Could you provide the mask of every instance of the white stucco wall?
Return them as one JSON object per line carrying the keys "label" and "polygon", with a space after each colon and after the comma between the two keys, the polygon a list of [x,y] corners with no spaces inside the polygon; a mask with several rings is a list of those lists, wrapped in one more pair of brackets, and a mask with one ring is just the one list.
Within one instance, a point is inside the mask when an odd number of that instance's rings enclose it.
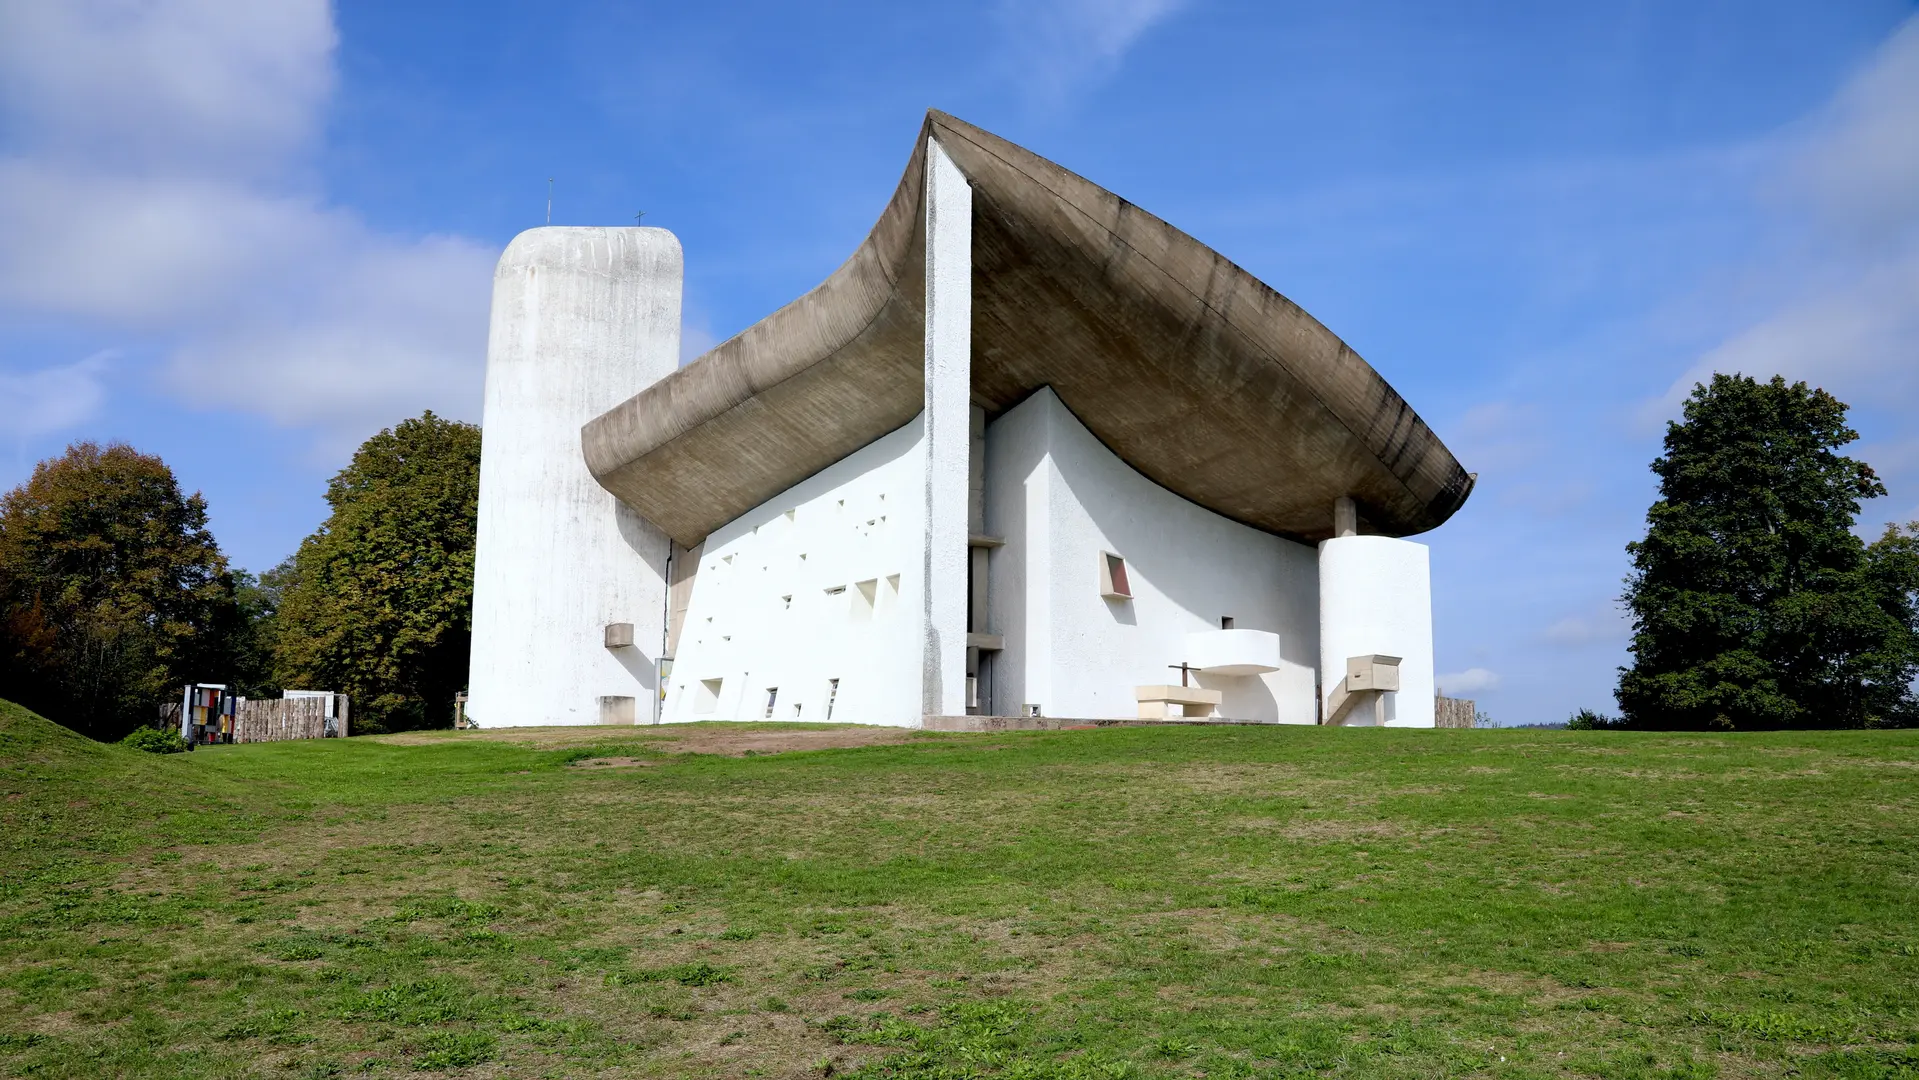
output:
{"label": "white stucco wall", "polygon": [[[718,529],[706,539],[674,661],[663,716],[668,721],[763,720],[768,688],[779,688],[772,719],[824,722],[831,679],[840,680],[831,721],[917,727],[921,718],[925,596],[923,588],[926,451],[921,417]],[[720,679],[718,695],[709,695],[702,684]]]}
{"label": "white stucco wall", "polygon": [[[484,726],[597,723],[601,696],[636,698],[638,717],[650,720],[655,662],[662,640],[666,538],[594,481],[581,455],[580,426],[674,370],[678,363],[683,266],[680,243],[670,231],[652,228],[541,228],[522,233],[508,246],[496,269],[486,373],[468,714]],[[635,648],[604,649],[604,626],[613,622],[635,624]]]}
{"label": "white stucco wall", "polygon": [[[1182,499],[1133,470],[1091,435],[1049,389],[1039,391],[988,426],[986,437],[986,526],[1008,542],[991,556],[991,621],[1007,646],[992,662],[993,712],[1009,716],[1029,702],[1058,717],[1127,718],[1136,716],[1135,686],[1178,682],[1188,632],[1218,629],[1221,616],[1231,616],[1236,628],[1269,631],[1280,636],[1281,668],[1273,673],[1236,677],[1196,675],[1196,683],[1224,691],[1220,715],[1234,719],[1310,724],[1316,721],[1314,669],[1319,656],[1318,565],[1314,550],[1232,521]],[[1107,600],[1099,592],[1098,559],[1104,550],[1126,559],[1133,599]]]}
{"label": "white stucco wall", "polygon": [[1387,696],[1387,726],[1434,727],[1434,672],[1429,549],[1424,545],[1401,539],[1376,536],[1351,536],[1322,541],[1319,551],[1321,666],[1327,674],[1322,694],[1329,696],[1345,674],[1347,657],[1380,653],[1401,657],[1399,692]]}

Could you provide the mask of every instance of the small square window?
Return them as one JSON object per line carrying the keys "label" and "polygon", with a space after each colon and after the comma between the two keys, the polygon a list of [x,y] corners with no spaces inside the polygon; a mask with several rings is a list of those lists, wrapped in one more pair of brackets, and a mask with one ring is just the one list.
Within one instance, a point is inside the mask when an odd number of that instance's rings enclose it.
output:
{"label": "small square window", "polygon": [[1110,552],[1101,552],[1099,562],[1101,596],[1110,599],[1128,599],[1132,596],[1126,564],[1123,558]]}
{"label": "small square window", "polygon": [[1221,616],[1220,621],[1220,628],[1224,630],[1234,629],[1235,621],[1232,616]]}

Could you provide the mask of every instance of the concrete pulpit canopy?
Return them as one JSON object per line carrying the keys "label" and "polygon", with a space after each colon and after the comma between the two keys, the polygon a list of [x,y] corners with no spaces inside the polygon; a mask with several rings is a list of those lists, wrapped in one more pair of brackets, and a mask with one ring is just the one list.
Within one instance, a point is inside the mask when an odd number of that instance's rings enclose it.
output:
{"label": "concrete pulpit canopy", "polygon": [[930,111],[904,175],[879,221],[853,256],[819,286],[583,427],[583,453],[597,481],[682,545],[690,546],[757,505],[913,419],[924,408],[924,173],[927,139],[937,140],[973,188],[971,398],[992,418],[1046,386],[1116,455],[1159,485],[1227,518],[1291,539],[1314,542],[1334,536],[1333,506],[1341,495],[1355,499],[1363,532],[1401,537],[1436,528],[1464,503],[1474,482],[1432,431],[1368,363],[1301,308],[1189,235],[1048,160],[949,115]]}

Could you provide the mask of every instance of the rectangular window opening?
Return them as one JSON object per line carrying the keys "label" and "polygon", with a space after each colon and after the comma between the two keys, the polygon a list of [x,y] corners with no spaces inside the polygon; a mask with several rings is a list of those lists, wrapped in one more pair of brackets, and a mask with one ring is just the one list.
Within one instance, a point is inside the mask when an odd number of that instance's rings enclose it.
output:
{"label": "rectangular window opening", "polygon": [[1128,599],[1132,596],[1126,564],[1123,558],[1110,552],[1101,552],[1099,563],[1101,596],[1111,599]]}
{"label": "rectangular window opening", "polygon": [[840,679],[831,677],[828,681],[828,689],[826,701],[824,719],[831,720],[833,716],[838,691],[840,684]]}
{"label": "rectangular window opening", "polygon": [[694,707],[695,713],[715,713],[723,687],[723,678],[701,680]]}
{"label": "rectangular window opening", "polygon": [[769,687],[767,690],[767,696],[764,713],[764,719],[773,719],[776,704],[778,691],[778,687]]}
{"label": "rectangular window opening", "polygon": [[1220,628],[1224,630],[1229,630],[1234,628],[1235,621],[1232,616],[1221,616],[1220,621]]}

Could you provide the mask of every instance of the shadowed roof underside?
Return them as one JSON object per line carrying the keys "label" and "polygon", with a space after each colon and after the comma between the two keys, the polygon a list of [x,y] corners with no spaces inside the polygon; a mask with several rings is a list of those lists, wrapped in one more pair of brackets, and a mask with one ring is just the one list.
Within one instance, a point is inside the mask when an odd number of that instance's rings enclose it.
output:
{"label": "shadowed roof underside", "polygon": [[1353,496],[1366,532],[1402,537],[1443,524],[1468,497],[1473,480],[1404,400],[1358,355],[1302,309],[1193,238],[1090,182],[992,134],[934,110],[884,214],[855,254],[821,285],[582,428],[583,451],[598,482],[685,546],[915,417],[924,405],[924,168],[927,137],[937,139],[973,187],[972,397],[992,417],[1048,385],[1098,439],[1146,477],[1203,507],[1262,530],[1308,542],[1330,537],[1334,499]]}

